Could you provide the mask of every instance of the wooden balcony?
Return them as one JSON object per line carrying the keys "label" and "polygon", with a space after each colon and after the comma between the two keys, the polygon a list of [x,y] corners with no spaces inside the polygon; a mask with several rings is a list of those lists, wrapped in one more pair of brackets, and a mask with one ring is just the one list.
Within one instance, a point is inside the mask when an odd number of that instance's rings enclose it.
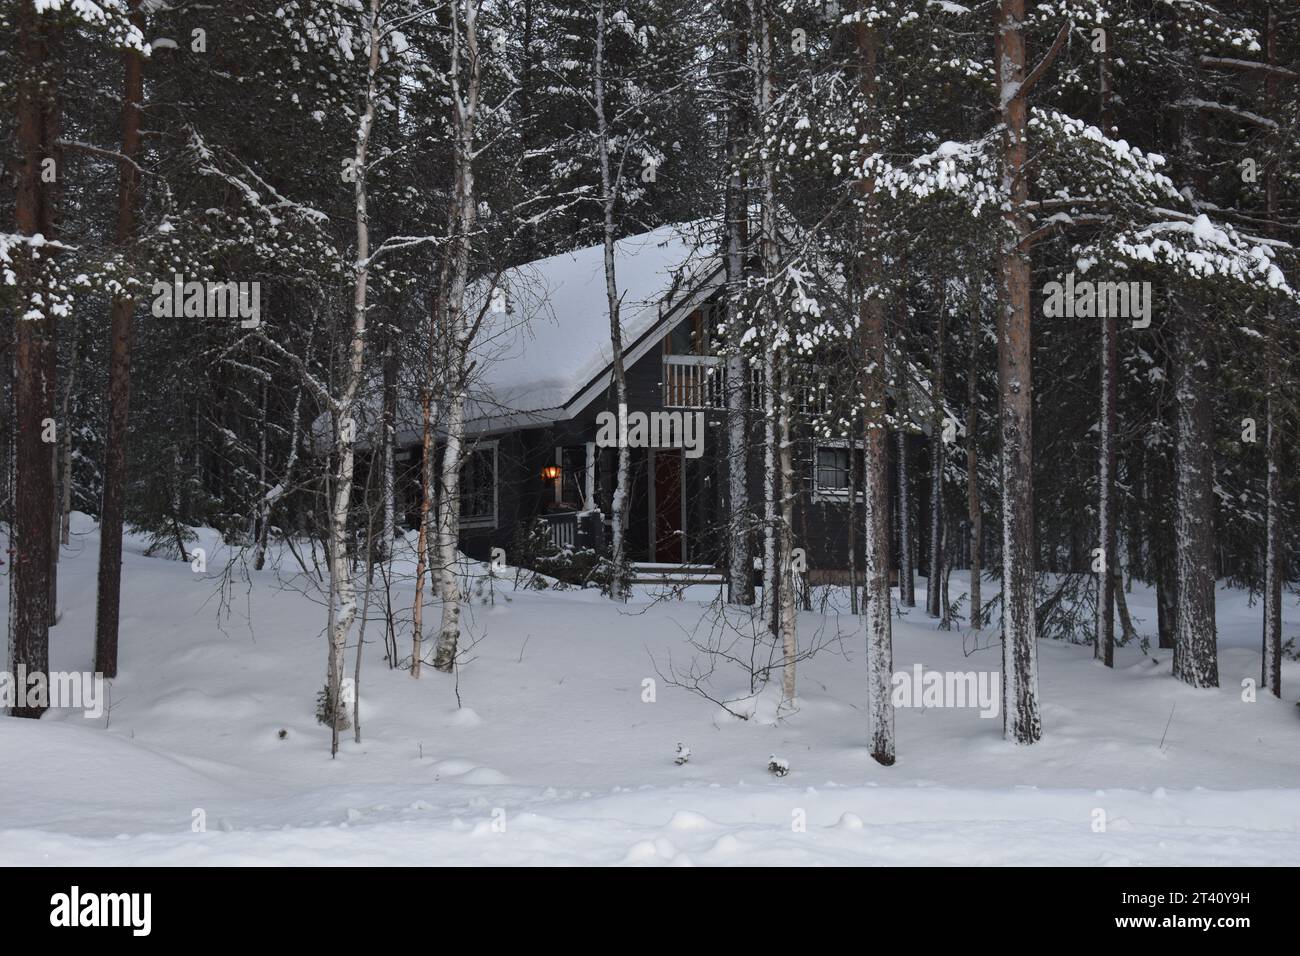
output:
{"label": "wooden balcony", "polygon": [[[724,358],[716,356],[678,355],[663,355],[662,402],[665,408],[724,410],[727,406],[727,372]],[[808,416],[828,412],[831,406],[830,396],[822,389],[810,385],[801,390],[797,411]],[[760,409],[763,403],[763,376],[761,366],[751,366],[749,370],[748,401],[750,409]]]}

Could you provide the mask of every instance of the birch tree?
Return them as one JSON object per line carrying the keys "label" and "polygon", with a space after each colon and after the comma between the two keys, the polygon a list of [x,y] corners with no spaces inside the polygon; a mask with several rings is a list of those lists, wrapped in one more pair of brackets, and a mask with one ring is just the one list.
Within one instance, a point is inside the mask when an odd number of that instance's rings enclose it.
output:
{"label": "birch tree", "polygon": [[886,767],[895,763],[894,710],[891,696],[893,664],[890,586],[889,582],[890,554],[886,396],[888,343],[886,336],[885,304],[879,290],[884,268],[877,249],[880,223],[877,169],[880,141],[878,101],[879,43],[874,19],[863,16],[861,10],[854,26],[861,114],[858,123],[862,157],[856,188],[862,216],[862,233],[866,247],[860,257],[856,274],[861,288],[858,320],[863,371],[864,531],[864,566],[870,744],[872,758]]}
{"label": "birch tree", "polygon": [[[611,163],[611,131],[606,106],[606,50],[607,28],[604,0],[598,0],[596,12],[595,45],[592,67],[593,108],[596,124],[596,139],[600,170],[600,202],[602,214],[602,238],[605,288],[610,330],[613,387],[616,407],[621,411],[627,405],[627,389],[615,254],[615,212],[627,150],[619,157],[616,169]],[[611,501],[612,521],[610,596],[617,601],[626,601],[628,594],[623,584],[627,562],[626,544],[630,450],[620,441],[616,450],[616,466],[615,485]]]}
{"label": "birch tree", "polygon": [[441,332],[448,342],[448,395],[444,423],[444,444],[439,470],[436,548],[441,620],[434,659],[434,669],[450,674],[455,665],[460,629],[461,594],[459,589],[457,552],[460,522],[460,476],[465,454],[465,416],[469,372],[468,355],[477,324],[470,322],[465,311],[472,239],[477,217],[474,172],[475,148],[475,125],[478,118],[481,74],[478,38],[479,0],[452,0],[450,15],[451,34],[448,78],[453,136],[453,187]]}
{"label": "birch tree", "polygon": [[[749,247],[749,213],[745,173],[742,167],[743,145],[750,133],[746,90],[743,81],[747,57],[748,16],[740,0],[735,0],[727,7],[731,13],[725,68],[727,78],[724,86],[728,96],[726,135],[727,178],[724,193],[724,219],[726,290],[725,334],[736,337],[743,331],[741,313]],[[733,604],[752,605],[754,600],[749,489],[750,439],[749,425],[750,379],[748,359],[737,340],[727,352],[725,372],[726,402],[728,508],[731,522],[728,558],[729,579],[728,600]]]}
{"label": "birch tree", "polygon": [[369,0],[365,21],[367,63],[364,93],[356,132],[352,171],[355,221],[355,248],[351,310],[351,330],[340,393],[330,404],[335,420],[333,455],[335,466],[329,524],[329,550],[332,617],[327,671],[329,712],[331,716],[332,754],[338,752],[339,732],[346,724],[346,711],[342,697],[342,683],[345,671],[345,649],[358,609],[349,550],[349,519],[355,471],[357,402],[365,370],[369,302],[368,289],[371,266],[370,226],[367,187],[369,148],[375,121],[382,36],[380,16],[381,0]]}

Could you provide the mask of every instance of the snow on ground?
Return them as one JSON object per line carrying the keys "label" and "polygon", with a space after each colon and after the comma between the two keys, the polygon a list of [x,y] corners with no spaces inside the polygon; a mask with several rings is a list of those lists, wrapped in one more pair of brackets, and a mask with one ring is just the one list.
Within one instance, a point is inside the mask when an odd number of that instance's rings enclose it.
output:
{"label": "snow on ground", "polygon": [[[144,557],[142,541],[128,540],[125,557],[120,663],[108,714],[92,721],[79,712],[51,711],[40,722],[0,718],[0,864],[1086,864],[1294,864],[1300,856],[1300,663],[1284,661],[1284,698],[1242,702],[1241,679],[1259,676],[1260,611],[1242,592],[1220,591],[1221,689],[1195,691],[1171,679],[1169,652],[1121,648],[1114,673],[1093,662],[1090,647],[1040,643],[1045,739],[1036,747],[1015,747],[1001,738],[1001,719],[982,719],[976,709],[912,708],[897,710],[898,764],[880,768],[865,751],[865,665],[860,624],[847,613],[802,613],[801,634],[827,646],[800,667],[800,711],[777,723],[760,700],[754,720],[743,721],[665,680],[669,664],[686,665],[711,616],[709,589],[694,588],[686,600],[655,600],[647,593],[621,608],[591,592],[497,590],[494,604],[477,601],[465,614],[471,648],[456,680],[427,668],[419,681],[386,665],[380,643],[367,644],[361,683],[362,744],[347,735],[338,759],[329,759],[327,731],[313,717],[324,670],[323,608],[289,580],[293,561],[235,582],[224,610],[219,596],[220,544],[209,532],[205,575],[180,562]],[[97,531],[80,515],[60,566],[61,623],[51,632],[52,670],[85,670],[92,661]],[[937,630],[920,607],[894,625],[895,666],[898,670],[991,671],[1001,669],[995,638]],[[1136,587],[1129,599],[1141,631],[1154,631],[1153,595]],[[720,694],[740,693],[741,675],[721,667],[714,680]],[[767,770],[771,756],[789,762],[790,774],[778,778]],[[1286,638],[1300,632],[1300,614],[1287,607]],[[655,680],[655,702],[643,702],[645,680]],[[675,763],[678,743],[691,750],[688,763]]]}

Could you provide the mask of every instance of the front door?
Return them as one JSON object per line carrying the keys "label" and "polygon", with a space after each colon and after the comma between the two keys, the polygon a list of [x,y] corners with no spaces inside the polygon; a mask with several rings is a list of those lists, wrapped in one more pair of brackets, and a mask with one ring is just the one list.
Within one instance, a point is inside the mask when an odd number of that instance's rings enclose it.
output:
{"label": "front door", "polygon": [[662,563],[680,563],[686,561],[683,495],[683,458],[681,449],[655,449],[652,453],[654,464],[654,494],[652,500],[654,537],[653,560]]}

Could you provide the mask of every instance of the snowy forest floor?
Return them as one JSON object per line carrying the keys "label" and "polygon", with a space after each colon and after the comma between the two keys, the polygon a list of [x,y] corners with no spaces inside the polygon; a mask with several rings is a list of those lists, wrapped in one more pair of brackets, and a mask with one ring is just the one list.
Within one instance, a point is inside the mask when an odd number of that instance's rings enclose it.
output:
{"label": "snowy forest floor", "polygon": [[[684,600],[654,600],[643,590],[629,606],[616,606],[593,591],[497,591],[494,605],[477,599],[464,611],[467,651],[456,681],[427,667],[420,681],[387,666],[373,607],[360,686],[362,744],[347,731],[338,759],[329,759],[329,733],[313,716],[324,678],[324,608],[290,582],[293,560],[235,583],[228,612],[219,614],[220,543],[205,532],[208,570],[143,555],[143,541],[129,538],[124,559],[120,663],[108,715],[91,720],[74,711],[49,711],[41,721],[0,718],[0,864],[722,864],[1295,864],[1300,852],[1300,663],[1283,663],[1284,698],[1243,702],[1241,680],[1259,677],[1260,612],[1242,592],[1219,590],[1221,689],[1193,690],[1172,679],[1170,652],[1120,647],[1113,673],[1093,661],[1090,646],[1040,642],[1044,740],[1021,748],[1002,740],[1000,718],[982,719],[977,709],[911,708],[897,710],[898,764],[881,768],[866,752],[865,663],[861,623],[848,613],[801,613],[801,640],[826,645],[799,668],[799,713],[773,723],[762,699],[748,722],[665,680],[670,665],[688,665],[711,617],[712,590],[696,589]],[[51,670],[82,671],[92,664],[98,534],[92,521],[79,514],[58,571],[62,620],[51,632]],[[1000,671],[996,633],[944,632],[925,616],[921,578],[917,604],[894,627],[895,670]],[[1153,595],[1136,585],[1129,599],[1140,632],[1154,632]],[[745,674],[725,664],[713,676],[716,691],[732,696],[746,685]],[[1284,641],[1300,633],[1300,617],[1288,597]],[[771,754],[789,761],[790,773],[778,779],[766,770]],[[410,583],[396,589],[402,616],[409,617]],[[684,766],[673,761],[679,741],[693,752]],[[642,702],[645,679],[656,680],[654,703]],[[1096,809],[1105,811],[1105,832],[1095,832]]]}

